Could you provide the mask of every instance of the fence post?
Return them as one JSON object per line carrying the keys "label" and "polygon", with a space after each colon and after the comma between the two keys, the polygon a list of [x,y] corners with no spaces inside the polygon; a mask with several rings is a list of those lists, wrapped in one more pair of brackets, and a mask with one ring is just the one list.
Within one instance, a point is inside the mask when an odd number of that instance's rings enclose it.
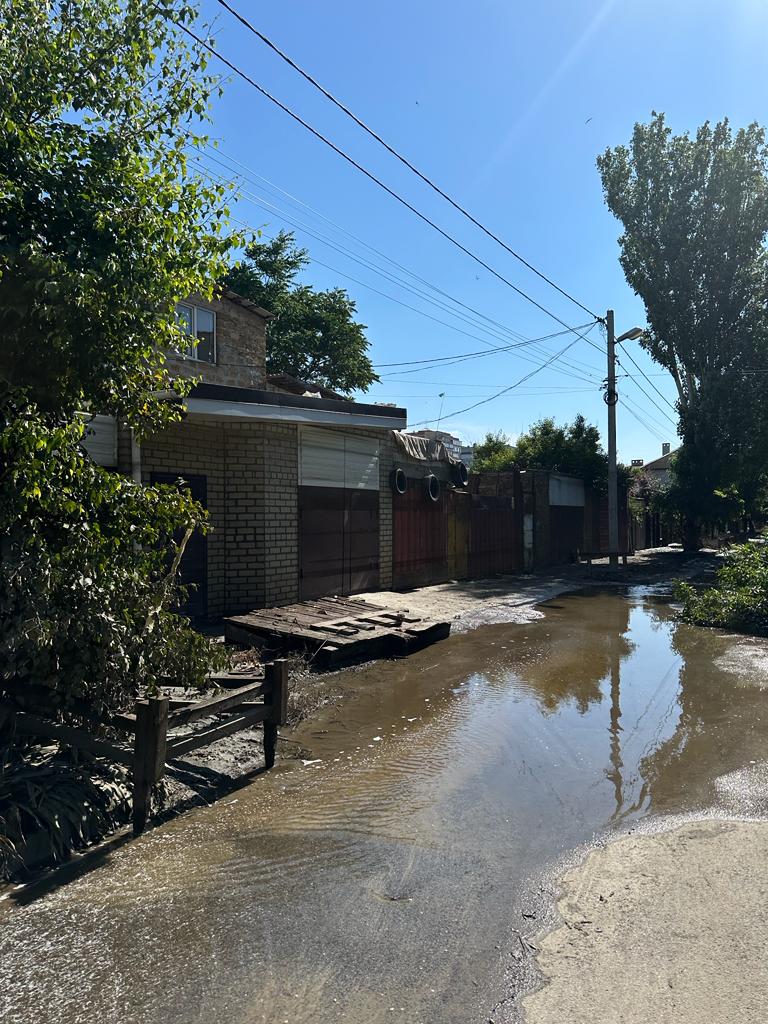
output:
{"label": "fence post", "polygon": [[133,835],[138,835],[143,831],[149,814],[152,786],[162,778],[165,766],[169,702],[168,697],[153,697],[135,700],[136,729],[134,744],[133,787]]}
{"label": "fence post", "polygon": [[283,659],[279,659],[265,666],[265,703],[270,707],[270,713],[264,724],[264,746],[265,766],[269,769],[274,766],[276,746],[278,734],[278,726],[286,724],[287,718],[288,684],[288,673],[287,662]]}

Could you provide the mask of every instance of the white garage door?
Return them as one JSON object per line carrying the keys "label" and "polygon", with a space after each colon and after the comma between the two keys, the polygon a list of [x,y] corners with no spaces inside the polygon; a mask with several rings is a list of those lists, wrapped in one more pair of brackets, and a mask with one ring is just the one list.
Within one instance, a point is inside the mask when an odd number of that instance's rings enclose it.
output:
{"label": "white garage door", "polygon": [[300,451],[299,482],[301,486],[328,487],[373,490],[379,490],[379,444],[377,440],[346,433],[315,428],[303,428],[300,437]]}

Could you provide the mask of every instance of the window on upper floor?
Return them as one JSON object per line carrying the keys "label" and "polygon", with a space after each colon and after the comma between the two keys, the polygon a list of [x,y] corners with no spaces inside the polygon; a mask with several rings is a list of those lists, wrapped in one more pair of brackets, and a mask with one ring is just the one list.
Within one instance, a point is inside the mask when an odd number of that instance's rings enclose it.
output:
{"label": "window on upper floor", "polygon": [[181,353],[182,358],[195,360],[212,364],[216,364],[216,318],[215,313],[209,310],[186,303],[177,304],[176,310],[182,331],[196,340],[193,346]]}

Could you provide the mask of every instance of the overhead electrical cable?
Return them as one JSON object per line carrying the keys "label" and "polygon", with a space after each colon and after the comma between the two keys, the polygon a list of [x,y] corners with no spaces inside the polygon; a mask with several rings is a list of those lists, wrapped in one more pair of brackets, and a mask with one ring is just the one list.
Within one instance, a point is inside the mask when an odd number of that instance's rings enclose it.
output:
{"label": "overhead electrical cable", "polygon": [[[641,392],[660,414],[674,426],[678,425],[661,406],[652,397],[639,382],[635,376],[627,374],[627,377]],[[617,365],[621,366],[621,363],[617,360]]]}
{"label": "overhead electrical cable", "polygon": [[[446,303],[429,296],[421,289],[412,285],[368,259],[357,254],[333,240],[289,216],[281,209],[262,197],[241,188],[238,196],[263,209],[275,211],[285,222],[377,274],[381,274],[389,281],[475,328],[488,333],[499,340],[506,340],[495,330],[491,330],[452,308]],[[456,299],[433,284],[374,248],[321,214],[316,214],[403,272],[452,302],[496,327],[505,335],[520,339],[527,344],[531,342],[522,333],[496,321],[470,306]],[[600,373],[597,367],[572,357],[562,361],[563,365],[572,367],[575,373],[590,377]],[[425,316],[429,315],[352,277],[346,272],[334,271],[375,292]],[[231,173],[246,180],[245,176],[215,157],[205,154],[206,159],[212,159]],[[196,165],[213,180],[223,184],[224,179],[213,174],[207,166],[198,160]],[[537,351],[541,355],[549,355],[547,351],[536,345],[532,345],[532,351]],[[492,343],[476,335],[460,331],[488,345]],[[437,322],[452,329],[458,329],[441,320],[431,317]],[[313,257],[313,261],[322,266],[328,266]],[[239,161],[234,161],[247,170],[251,170]],[[276,190],[288,194],[275,185]],[[300,203],[314,213],[306,204]]]}
{"label": "overhead electrical cable", "polygon": [[[341,157],[361,173],[471,259],[539,310],[564,327],[569,327],[566,322],[529,295],[433,221],[356,160],[273,95],[209,43],[181,22],[177,22],[178,27],[218,59],[233,72]],[[599,351],[598,347],[583,335],[578,336]]]}
{"label": "overhead electrical cable", "polygon": [[620,343],[621,350],[623,352],[662,400],[677,414],[677,409],[656,386],[630,353],[625,346]]}
{"label": "overhead electrical cable", "polygon": [[[409,366],[428,364],[434,364],[461,359],[467,359],[475,357],[482,357],[495,354],[496,352],[507,351],[512,348],[522,347],[527,344],[545,341],[572,332],[568,330],[555,333],[528,340],[527,342],[519,342],[512,345],[491,349],[479,350],[467,353],[459,353],[452,355],[417,360],[383,363],[374,363],[374,368]],[[584,330],[592,325],[588,323],[572,329],[573,331]]]}
{"label": "overhead electrical cable", "polygon": [[[322,220],[332,228],[338,231],[448,301],[485,321],[509,336],[523,340],[527,340],[523,334],[469,305],[402,264],[298,197],[287,191],[229,153],[225,153],[219,148],[206,143],[206,148],[212,152],[203,154],[231,173],[237,175],[256,187],[266,186],[284,197],[293,205],[300,206],[310,214]],[[572,358],[563,362],[579,364],[596,373],[602,372],[591,364]],[[450,311],[452,315],[457,315],[454,310],[441,302],[438,307]],[[316,236],[326,245],[325,236]],[[241,171],[235,170],[230,164],[236,165]],[[360,262],[358,256],[350,256]],[[300,230],[307,231],[302,224]],[[263,184],[256,184],[254,178]],[[423,292],[416,292],[423,297]],[[280,210],[281,216],[286,216]]]}
{"label": "overhead electrical cable", "polygon": [[384,139],[288,55],[225,0],[216,1],[299,74],[384,148],[429,187],[478,228],[533,273],[592,317],[600,319],[596,314],[528,261],[480,221]]}
{"label": "overhead electrical cable", "polygon": [[[464,331],[396,298],[327,264],[311,257],[312,262],[348,279],[394,302],[444,326],[489,345],[492,344],[477,335],[471,335]],[[488,352],[492,354],[496,352],[509,352],[518,358],[533,364],[541,369],[539,361],[517,350],[525,346],[523,342],[515,345],[489,348]],[[588,384],[594,383],[575,367],[555,367],[560,372],[579,379]],[[255,230],[252,225],[237,218],[231,220],[251,231]],[[569,327],[566,331],[555,333],[552,337],[561,336],[566,333],[576,333],[582,329]],[[540,339],[528,339],[527,344],[532,345],[540,343]],[[400,374],[412,373],[417,371],[401,370]],[[462,356],[454,361],[463,361],[467,357]],[[231,366],[251,364],[227,363]],[[438,368],[451,364],[442,362]],[[553,360],[548,360],[545,365],[549,365]],[[427,369],[432,367],[423,367],[419,369]],[[598,322],[594,320],[592,327]]]}
{"label": "overhead electrical cable", "polygon": [[665,441],[665,435],[657,429],[645,421],[641,415],[624,402],[621,406],[634,417],[641,425],[646,430],[659,441]]}
{"label": "overhead electrical cable", "polygon": [[[499,390],[498,392],[469,406],[459,410],[455,410],[440,417],[443,419],[449,419],[455,416],[463,414],[481,406],[487,404],[508,393],[526,382],[562,355],[573,345],[577,342],[578,336],[566,344],[559,352],[554,354],[548,361],[530,372],[511,385]],[[424,420],[410,426],[420,426],[426,423],[432,422],[432,420]]]}

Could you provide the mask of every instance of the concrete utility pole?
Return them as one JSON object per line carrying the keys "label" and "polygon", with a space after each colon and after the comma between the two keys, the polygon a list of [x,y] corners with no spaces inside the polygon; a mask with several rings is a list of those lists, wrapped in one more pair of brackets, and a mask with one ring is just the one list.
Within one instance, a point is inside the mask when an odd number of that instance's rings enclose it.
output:
{"label": "concrete utility pole", "polygon": [[616,431],[616,406],[618,399],[616,388],[616,373],[614,311],[609,309],[606,315],[607,341],[607,377],[605,399],[608,409],[608,544],[610,555],[610,563],[613,567],[618,565],[619,534],[618,509],[617,462]]}

